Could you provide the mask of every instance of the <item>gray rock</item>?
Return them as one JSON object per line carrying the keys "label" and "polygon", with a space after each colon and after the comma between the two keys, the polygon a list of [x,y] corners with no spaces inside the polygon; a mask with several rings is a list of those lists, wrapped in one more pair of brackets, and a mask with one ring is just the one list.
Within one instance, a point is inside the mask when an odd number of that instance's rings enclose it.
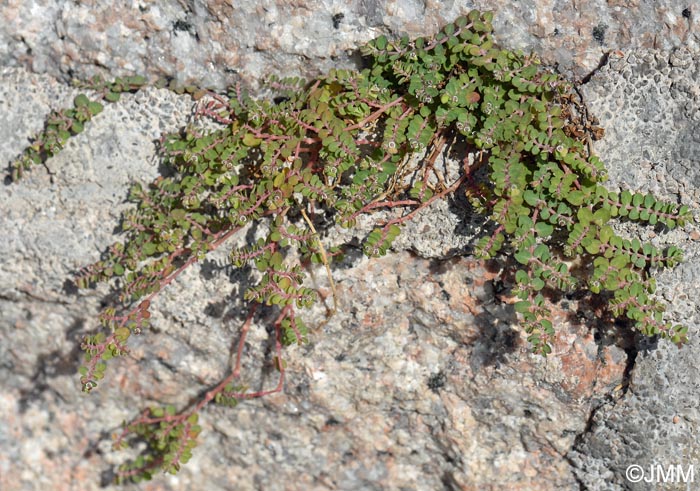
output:
{"label": "gray rock", "polygon": [[[611,185],[638,191],[651,191],[660,196],[686,204],[697,210],[700,197],[698,186],[700,179],[700,84],[700,55],[684,49],[671,53],[651,50],[635,50],[623,56],[616,56],[582,88],[590,109],[604,121],[607,136],[596,144],[596,152],[605,156],[611,172]],[[570,456],[578,470],[577,474],[589,490],[651,489],[649,481],[632,482],[624,476],[629,466],[640,466],[645,472],[639,476],[651,480],[658,464],[666,472],[678,465],[683,473],[697,463],[700,450],[695,436],[700,428],[697,404],[699,366],[697,354],[700,344],[695,333],[690,344],[679,349],[668,343],[640,344],[629,385],[624,396],[603,406],[595,413],[590,431],[582,438]],[[643,230],[641,236],[659,245],[679,244],[685,251],[685,262],[677,268],[661,273],[658,295],[670,303],[669,318],[687,325],[696,333],[700,319],[700,300],[691,293],[700,289],[700,247],[698,243],[697,225],[667,233]],[[676,473],[674,478],[663,489],[688,489]]]}
{"label": "gray rock", "polygon": [[[499,287],[503,264],[464,258],[481,224],[466,219],[458,201],[424,210],[387,257],[368,261],[351,249],[347,261],[334,269],[341,309],[329,320],[324,305],[317,305],[304,316],[312,328],[310,345],[288,349],[286,391],[230,409],[209,407],[202,415],[204,430],[192,461],[176,476],[156,476],[158,489],[371,490],[432,489],[636,489],[623,477],[627,465],[692,463],[697,451],[692,435],[697,433],[695,340],[680,351],[663,341],[647,350],[631,346],[586,303],[567,299],[551,306],[559,332],[554,354],[545,360],[530,355],[511,306]],[[108,107],[48,165],[52,175],[37,167],[21,184],[3,186],[0,195],[0,313],[0,448],[0,490],[109,489],[110,470],[127,455],[111,451],[108,436],[147,405],[170,403],[182,408],[227,373],[245,309],[241,293],[251,279],[247,271],[226,268],[224,249],[190,270],[158,297],[153,330],[135,339],[130,356],[112,363],[105,380],[89,397],[80,392],[76,374],[81,336],[96,329],[96,316],[108,289],[74,292],[67,280],[117,238],[114,233],[130,182],[157,176],[153,139],[186,123],[192,102],[166,91],[148,89]],[[279,67],[308,74],[336,63],[320,54],[325,27],[318,24],[315,38],[287,31],[271,37],[257,24],[216,36],[207,19],[226,16],[224,5],[189,2],[193,28],[173,23],[184,18],[180,2],[141,5],[153,24],[142,28],[138,11],[58,2],[41,6],[12,2],[1,13],[18,27],[0,27],[0,64],[34,63],[36,71],[89,75],[100,62],[115,75],[150,65],[153,74],[181,73],[184,80],[216,85],[227,79],[223,68],[201,69],[230,51],[246,82]],[[612,186],[646,190],[697,207],[698,52],[683,49],[674,51],[635,51],[619,59],[617,53],[581,90],[608,133],[595,147],[609,165]],[[557,3],[551,14],[535,4],[520,2],[499,12],[498,28],[510,44],[541,49],[582,73],[594,67],[611,39],[642,45],[659,32],[659,43],[697,45],[697,31],[678,30],[698,21],[646,4],[630,9],[592,1],[572,16],[572,7]],[[69,105],[76,92],[52,79],[5,67],[0,73],[0,162],[10,162],[39,128],[51,108]],[[698,288],[698,231],[694,224],[671,233],[620,226],[623,232],[687,250],[687,262],[660,275],[659,294],[671,303],[670,316],[697,331],[698,303],[689,293]],[[432,5],[359,3],[362,14],[346,13],[338,30],[356,34],[341,51],[388,29],[418,32],[435,28],[461,7],[445,1],[446,15]],[[246,345],[245,381],[254,388],[275,386],[276,378],[269,366],[268,314],[257,318]],[[272,22],[309,22],[325,14],[321,4],[295,11],[285,6],[264,5]],[[230,49],[224,38],[245,40],[264,31],[269,46]],[[309,282],[327,296],[331,292],[322,267],[309,272]],[[353,235],[330,229],[323,238],[330,243],[348,242]],[[201,51],[190,53],[191,46],[192,28],[200,37]],[[314,63],[293,59],[306,49]],[[369,218],[361,224],[360,235],[373,226]],[[32,57],[20,60],[26,46],[32,46]],[[602,21],[595,38],[586,33]],[[175,47],[162,49],[164,38]]]}
{"label": "gray rock", "polygon": [[495,29],[504,46],[542,53],[545,61],[578,78],[584,77],[599,65],[606,52],[633,47],[645,47],[669,50],[683,45],[696,49],[700,43],[700,11],[694,3],[669,0],[652,2],[595,0],[583,2],[556,1],[545,3],[533,1],[503,2],[498,0],[456,1],[310,0],[297,2],[244,0],[232,3],[217,0],[110,2],[80,2],[73,0],[53,0],[41,2],[10,0],[0,11],[0,65],[21,66],[67,80],[75,76],[84,79],[99,73],[106,77],[140,74],[156,77],[171,77],[182,83],[221,89],[240,80],[256,88],[263,75],[271,74],[313,77],[333,67],[356,65],[356,48],[381,34],[416,36],[430,34],[473,8],[496,11]]}

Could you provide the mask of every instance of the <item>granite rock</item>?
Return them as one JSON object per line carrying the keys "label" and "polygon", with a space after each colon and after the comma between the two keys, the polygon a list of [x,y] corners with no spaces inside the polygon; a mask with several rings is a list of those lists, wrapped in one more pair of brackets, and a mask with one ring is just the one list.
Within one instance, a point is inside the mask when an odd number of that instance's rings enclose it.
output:
{"label": "granite rock", "polygon": [[[176,476],[160,476],[145,489],[384,490],[418,489],[513,490],[648,489],[624,481],[625,467],[686,454],[690,464],[696,456],[697,340],[680,350],[667,343],[642,342],[601,314],[599,305],[574,297],[553,300],[551,307],[559,331],[553,355],[546,359],[530,355],[507,292],[508,262],[479,262],[466,255],[482,224],[464,218],[464,204],[456,200],[423,211],[387,257],[368,261],[351,247],[346,261],[334,269],[341,307],[330,320],[323,304],[308,311],[311,344],[287,350],[288,375],[285,392],[230,409],[209,408],[202,415],[204,430],[192,461]],[[66,149],[20,183],[1,187],[0,288],[0,413],[0,490],[110,489],[111,468],[126,457],[110,449],[110,434],[148,404],[169,403],[182,407],[225,374],[231,363],[231,348],[247,310],[241,298],[250,272],[226,267],[225,250],[185,272],[155,303],[154,329],[135,340],[131,356],[113,363],[106,379],[90,397],[80,393],[75,368],[80,364],[79,338],[96,327],[95,317],[109,290],[74,291],[69,280],[77,269],[95,259],[113,239],[130,181],[151,179],[158,173],[154,139],[187,123],[192,101],[163,90],[147,89],[106,108]],[[651,33],[666,32],[664,49],[610,53],[609,60],[580,90],[608,133],[594,146],[609,166],[612,186],[649,190],[697,209],[698,59],[694,28],[673,38],[674,23],[657,20],[681,7],[650,12],[649,26],[636,17],[652,7],[638,2],[596,2],[572,8],[554,2],[553,17],[525,15],[537,11],[535,4],[521,2],[503,11],[497,29],[514,34],[503,41],[562,57],[559,64],[584,74],[596,66],[604,50],[571,27],[558,49],[547,41],[564,17],[595,27],[594,8],[609,27],[595,36],[608,43],[618,28],[628,33],[630,44],[647,45]],[[44,2],[41,6],[10,1],[0,13],[17,19],[10,43],[0,42],[0,64],[33,63],[37,71],[89,75],[102,63],[113,74],[140,68],[141,50],[119,46],[122,35],[136,43],[148,41],[123,26],[139,17],[125,13],[161,13],[149,29],[154,43],[172,27],[186,4],[193,15],[211,16],[227,7],[214,2],[134,2],[108,10],[97,2]],[[52,108],[69,105],[76,91],[46,75],[35,75],[15,67],[0,70],[0,163],[15,158]],[[686,263],[659,276],[659,294],[671,304],[670,316],[698,331],[698,302],[690,293],[698,288],[698,226],[668,232],[622,225],[621,232],[686,249]],[[362,32],[353,43],[387,30],[416,33],[438,27],[444,19],[425,15],[423,24],[408,21],[423,8],[432,15],[436,5],[360,2],[373,35]],[[277,66],[309,73],[342,61],[311,51],[314,62],[295,63],[285,48],[260,46],[236,60],[246,82]],[[270,315],[257,317],[246,346],[245,378],[253,388],[276,384],[268,363]],[[148,47],[142,56],[154,74],[183,73],[184,80],[217,85],[226,79],[220,68],[202,71],[195,55],[191,65],[177,65],[177,52]],[[309,281],[331,301],[326,273],[321,268],[309,271]],[[205,21],[178,24],[177,32],[203,37]],[[294,20],[291,2],[265,7],[271,15]],[[87,48],[69,61],[53,64],[70,42]],[[77,26],[76,19],[113,28],[104,38]],[[299,16],[319,16],[323,7],[295,2]],[[353,241],[345,231],[328,230],[323,237],[329,243]],[[205,61],[225,42],[206,40]],[[338,30],[363,23],[346,13]],[[133,67],[124,66],[118,50],[132,51]],[[445,19],[462,7],[444,1]],[[31,41],[33,53],[23,61],[19,55]],[[632,16],[604,17],[615,9]],[[270,43],[290,43],[282,33]],[[3,24],[0,39],[12,30]],[[691,27],[698,21],[679,17]]]}
{"label": "granite rock", "polygon": [[[595,145],[596,152],[607,157],[613,185],[623,189],[651,191],[660,196],[697,208],[700,201],[700,75],[700,55],[687,50],[671,52],[640,49],[612,56],[609,64],[601,69],[582,90],[589,108],[605,122],[606,137]],[[679,349],[667,342],[641,343],[624,397],[610,401],[599,408],[592,417],[590,430],[582,437],[569,456],[588,490],[650,490],[651,481],[632,482],[625,476],[629,466],[640,466],[644,473],[636,475],[651,480],[658,464],[666,471],[677,466],[687,474],[690,466],[698,466],[700,450],[696,436],[700,428],[700,415],[697,404],[699,366],[697,354],[700,346],[697,335],[692,335],[690,344]],[[660,245],[681,244],[685,251],[685,262],[673,270],[661,272],[658,295],[670,302],[669,317],[696,330],[700,322],[700,299],[693,294],[700,288],[700,245],[696,225],[684,229],[661,233],[657,230],[637,230],[636,235]],[[687,489],[687,483],[675,476],[663,489]]]}
{"label": "granite rock", "polygon": [[600,65],[606,54],[612,50],[642,47],[670,50],[682,46],[697,48],[700,43],[700,8],[691,1],[665,0],[650,2],[631,0],[571,2],[566,0],[505,2],[498,0],[455,1],[419,0],[298,0],[241,0],[234,3],[218,0],[116,1],[112,2],[65,0],[32,1],[6,0],[0,9],[0,65],[20,66],[66,80],[76,77],[85,79],[97,74],[109,77],[137,74],[174,78],[179,84],[191,84],[221,89],[240,80],[254,88],[266,74],[313,77],[333,67],[354,65],[357,61],[356,48],[381,34],[417,36],[431,34],[445,24],[474,8],[496,11],[495,28],[497,36],[506,47],[541,53],[546,62],[577,78],[583,78]]}

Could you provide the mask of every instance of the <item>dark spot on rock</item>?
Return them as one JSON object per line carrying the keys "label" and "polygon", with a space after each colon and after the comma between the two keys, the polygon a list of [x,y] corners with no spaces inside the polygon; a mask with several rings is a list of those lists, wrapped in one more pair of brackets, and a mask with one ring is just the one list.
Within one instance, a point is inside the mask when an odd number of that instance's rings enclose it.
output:
{"label": "dark spot on rock", "polygon": [[442,291],[440,292],[442,296],[443,300],[448,300],[448,301],[453,297],[445,289],[445,283],[442,281],[438,281],[438,285]]}
{"label": "dark spot on rock", "polygon": [[68,279],[66,279],[63,284],[62,287],[62,291],[67,295],[69,295],[74,296],[78,294],[79,290],[76,284],[72,280]]}
{"label": "dark spot on rock", "polygon": [[685,8],[682,12],[682,16],[687,19],[689,19],[691,16],[691,9],[689,8]]}
{"label": "dark spot on rock", "polygon": [[505,284],[502,280],[498,279],[494,280],[493,281],[493,290],[494,294],[499,295],[500,295],[506,292],[507,288]]}
{"label": "dark spot on rock", "polygon": [[212,302],[207,305],[204,310],[205,315],[215,318],[222,318],[225,314],[227,303],[226,301],[222,301],[218,302]]}
{"label": "dark spot on rock", "polygon": [[178,31],[186,32],[192,35],[196,35],[194,27],[192,24],[184,20],[178,19],[173,24],[173,30],[177,32]]}
{"label": "dark spot on rock", "polygon": [[303,381],[303,382],[297,385],[296,388],[296,392],[301,395],[304,396],[308,396],[310,392],[310,385],[307,381]]}
{"label": "dark spot on rock", "polygon": [[338,29],[341,23],[341,22],[344,18],[344,14],[342,13],[337,13],[332,16],[332,21],[334,29]]}
{"label": "dark spot on rock", "polygon": [[176,20],[173,24],[173,29],[177,31],[189,31],[192,27],[192,25],[186,21],[182,20]]}
{"label": "dark spot on rock", "polygon": [[608,28],[606,24],[601,23],[592,29],[592,34],[593,38],[601,45],[603,45],[605,41],[605,35]]}
{"label": "dark spot on rock", "polygon": [[439,371],[431,375],[428,379],[427,384],[431,391],[437,394],[440,388],[444,387],[446,382],[446,376],[443,371]]}

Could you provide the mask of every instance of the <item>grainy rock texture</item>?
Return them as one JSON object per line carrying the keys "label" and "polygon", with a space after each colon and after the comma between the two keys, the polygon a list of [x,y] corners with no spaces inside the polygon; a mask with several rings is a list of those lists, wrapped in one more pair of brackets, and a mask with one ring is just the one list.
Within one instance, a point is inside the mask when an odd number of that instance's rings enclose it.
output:
{"label": "grainy rock texture", "polygon": [[[673,53],[649,50],[635,50],[624,56],[616,56],[582,89],[591,110],[605,121],[606,137],[596,145],[596,152],[607,157],[613,182],[623,188],[643,190],[696,207],[700,198],[700,56],[683,49]],[[605,405],[595,412],[591,428],[570,456],[579,470],[576,475],[591,489],[619,490],[630,489],[639,490],[652,489],[649,482],[629,483],[624,474],[629,465],[640,465],[650,478],[650,467],[660,464],[666,469],[679,464],[685,473],[694,464],[696,473],[700,462],[700,447],[697,436],[700,429],[700,413],[697,402],[700,386],[699,341],[696,333],[691,344],[680,350],[668,343],[661,342],[639,352],[625,397]],[[700,322],[700,300],[696,294],[700,289],[700,250],[697,232],[691,232],[689,242],[682,231],[659,234],[647,229],[642,237],[659,244],[679,241],[684,244],[686,261],[673,271],[661,273],[662,286],[659,294],[672,303],[671,314],[675,320],[684,322],[696,329]],[[663,489],[688,489],[685,481],[666,484]]]}
{"label": "grainy rock texture", "polygon": [[[577,297],[559,299],[552,306],[559,334],[554,354],[545,360],[529,355],[507,293],[510,280],[506,262],[479,262],[465,256],[480,228],[457,199],[422,212],[387,257],[368,261],[353,249],[334,271],[341,308],[326,324],[326,309],[319,304],[305,316],[312,329],[310,345],[287,350],[288,376],[285,392],[232,409],[208,408],[202,415],[203,432],[192,461],[176,476],[161,476],[143,489],[174,490],[595,490],[654,489],[647,483],[632,485],[623,475],[628,464],[698,464],[698,304],[700,235],[695,224],[672,232],[621,226],[623,232],[686,249],[686,263],[659,276],[659,294],[671,303],[670,316],[689,325],[693,341],[681,351],[669,344],[635,341],[600,312],[598,305]],[[222,377],[230,367],[231,350],[246,311],[242,296],[250,271],[225,268],[225,250],[190,270],[157,299],[153,330],[136,339],[131,356],[112,363],[104,382],[89,396],[80,393],[76,368],[80,363],[79,339],[96,327],[95,317],[108,290],[76,292],[69,281],[73,272],[96,258],[113,239],[130,181],[151,179],[159,173],[153,140],[186,124],[192,102],[163,90],[148,89],[107,107],[62,153],[19,183],[0,187],[0,415],[0,490],[110,490],[111,469],[126,457],[111,450],[109,434],[152,402],[183,406]],[[464,7],[456,2],[424,3],[260,3],[260,12],[242,2],[237,16],[230,16],[224,2],[113,2],[45,2],[41,4],[4,2],[0,14],[15,24],[0,23],[0,65],[29,64],[39,71],[88,75],[102,65],[113,75],[150,66],[154,75],[181,73],[184,79],[217,86],[228,80],[223,66],[235,65],[246,82],[268,69],[311,72],[336,64],[321,39],[337,31],[338,64],[347,50],[385,30],[430,33]],[[609,166],[612,186],[648,190],[698,209],[700,59],[695,15],[682,16],[688,5],[632,2],[554,2],[550,6],[518,1],[500,11],[496,25],[509,45],[536,49],[583,75],[596,66],[604,51],[627,45],[650,45],[655,36],[661,49],[610,54],[610,61],[581,90],[608,133],[595,147]],[[49,77],[14,68],[0,68],[0,164],[5,165],[22,150],[52,108],[69,105],[76,92]],[[253,388],[273,386],[277,380],[269,368],[268,314],[257,318],[246,347],[245,378]],[[308,280],[325,294],[331,293],[323,269],[314,269]],[[347,232],[329,230],[324,238],[330,244],[352,239]],[[346,12],[334,28],[331,13]],[[242,243],[251,237],[242,234],[232,241]]]}
{"label": "grainy rock texture", "polygon": [[137,73],[157,77],[174,77],[179,83],[193,83],[220,89],[239,80],[255,86],[263,75],[271,73],[311,77],[330,68],[352,64],[357,47],[381,34],[408,34],[412,36],[430,34],[473,8],[497,11],[495,26],[506,46],[541,52],[546,61],[579,78],[595,69],[609,50],[643,47],[669,50],[682,45],[697,48],[700,44],[700,7],[693,0],[660,0],[652,2],[635,0],[594,0],[574,2],[563,0],[505,2],[500,0],[455,1],[421,0],[263,0],[239,0],[235,2],[216,0],[110,1],[49,0],[45,1],[5,0],[0,7],[0,64],[22,66],[66,80],[74,76],[85,78],[98,73],[111,77]]}

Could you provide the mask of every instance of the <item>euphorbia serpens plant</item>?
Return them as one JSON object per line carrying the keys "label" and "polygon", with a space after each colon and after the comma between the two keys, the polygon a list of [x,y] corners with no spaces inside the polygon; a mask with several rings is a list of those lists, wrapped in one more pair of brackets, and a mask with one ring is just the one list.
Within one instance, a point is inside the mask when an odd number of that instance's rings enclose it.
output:
{"label": "euphorbia serpens plant", "polygon": [[[663,321],[664,306],[652,297],[655,286],[649,267],[672,267],[681,260],[681,251],[673,246],[664,250],[616,235],[609,222],[621,219],[674,228],[689,219],[688,207],[658,200],[652,194],[608,191],[603,161],[590,154],[573,85],[557,74],[542,68],[536,56],[497,48],[492,37],[491,14],[474,11],[427,38],[389,40],[383,35],[362,48],[367,68],[360,71],[335,70],[313,81],[269,78],[268,83],[277,96],[272,100],[250,98],[237,87],[225,96],[197,90],[198,116],[219,122],[218,130],[206,130],[193,125],[162,139],[161,155],[171,173],[148,184],[134,184],[128,198],[136,205],[122,217],[123,239],[111,246],[100,261],[85,268],[76,281],[83,288],[100,281],[114,281],[121,293],[120,304],[107,307],[100,316],[102,330],[82,341],[86,359],[80,370],[83,391],[90,392],[104,376],[107,362],[128,352],[129,339],[149,328],[151,301],[185,270],[253,222],[266,233],[255,244],[229,250],[233,266],[254,265],[261,278],[245,291],[252,308],[240,335],[236,362],[232,372],[189,408],[148,408],[116,434],[116,447],[126,446],[134,435],[149,442],[141,456],[119,469],[118,481],[150,479],[156,471],[176,472],[189,458],[199,432],[198,412],[210,402],[234,406],[241,400],[283,390],[285,371],[283,346],[306,341],[309,334],[300,312],[318,300],[316,291],[305,285],[305,260],[328,265],[341,250],[324,247],[314,224],[321,215],[344,227],[355,227],[357,216],[389,208],[397,213],[377,226],[363,241],[367,256],[384,256],[403,225],[431,202],[465,192],[473,205],[469,213],[484,213],[495,225],[493,233],[479,239],[475,254],[488,259],[503,251],[514,257],[516,308],[533,351],[546,356],[557,330],[545,305],[544,289],[606,291],[612,314],[630,319],[640,332],[684,343],[687,328]],[[144,85],[141,77],[97,84],[98,97],[77,96],[72,109],[52,113],[45,131],[14,165],[15,177],[59,151],[67,138],[103,109],[99,101],[111,101]],[[275,365],[280,377],[274,387],[254,392],[247,389],[241,367],[243,347],[257,305],[278,310],[274,326]],[[463,148],[459,175],[450,183],[435,167],[436,158],[448,148]],[[570,269],[572,262],[591,266]],[[477,167],[487,180],[476,178]]]}

